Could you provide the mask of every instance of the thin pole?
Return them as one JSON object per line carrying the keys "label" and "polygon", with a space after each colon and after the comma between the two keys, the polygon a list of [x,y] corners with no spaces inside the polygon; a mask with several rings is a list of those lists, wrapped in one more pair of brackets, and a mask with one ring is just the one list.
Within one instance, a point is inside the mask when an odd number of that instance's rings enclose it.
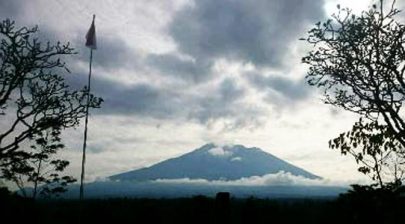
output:
{"label": "thin pole", "polygon": [[83,200],[84,194],[84,187],[85,169],[86,153],[87,133],[88,117],[89,107],[90,95],[91,83],[92,65],[92,61],[93,49],[90,49],[90,57],[89,68],[88,85],[87,94],[86,113],[85,120],[84,139],[83,146],[82,165],[81,175],[80,192],[80,200]]}

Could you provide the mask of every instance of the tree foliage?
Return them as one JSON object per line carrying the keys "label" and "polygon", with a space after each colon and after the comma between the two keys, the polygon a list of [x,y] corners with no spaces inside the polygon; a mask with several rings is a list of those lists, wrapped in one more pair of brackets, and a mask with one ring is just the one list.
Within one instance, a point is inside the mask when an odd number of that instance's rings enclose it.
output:
{"label": "tree foliage", "polygon": [[[384,178],[389,176],[393,177],[388,182],[395,182],[401,179],[404,164],[405,148],[405,122],[402,115],[402,106],[405,99],[405,25],[399,22],[397,17],[400,12],[395,6],[395,0],[388,5],[381,0],[378,5],[374,5],[357,16],[350,9],[338,7],[338,12],[325,22],[318,22],[304,39],[314,48],[301,60],[310,67],[306,78],[308,83],[323,90],[325,103],[333,105],[358,114],[364,118],[355,124],[351,130],[330,141],[330,147],[340,149],[341,153],[353,155],[357,163],[361,164],[359,171],[369,175],[382,186],[385,182]],[[386,175],[389,170],[394,170],[395,175]]]}
{"label": "tree foliage", "polygon": [[383,119],[389,129],[405,147],[405,122],[400,115],[405,95],[405,82],[404,78],[405,72],[405,26],[395,19],[400,11],[394,7],[395,0],[388,11],[384,13],[383,0],[379,6],[375,5],[367,11],[363,11],[359,16],[352,13],[350,9],[338,7],[339,11],[324,23],[317,23],[315,28],[309,31],[309,35],[305,40],[312,45],[313,49],[302,59],[304,63],[310,65],[307,80],[310,85],[316,86],[324,90],[325,102],[362,115],[372,120]]}
{"label": "tree foliage", "polygon": [[[56,155],[64,146],[61,142],[60,134],[62,134],[58,128],[37,133],[32,140],[31,150],[22,151],[17,154],[9,164],[8,166],[2,167],[3,176],[4,178],[13,182],[17,185],[24,197],[30,196],[35,199],[39,194],[43,197],[47,197],[65,192],[67,184],[72,183],[76,181],[72,176],[60,176],[60,173],[64,171],[69,164],[68,161],[57,158]],[[26,192],[30,190],[32,188],[32,192]]]}
{"label": "tree foliage", "polygon": [[98,108],[103,100],[90,94],[87,87],[76,89],[67,85],[65,79],[65,74],[70,72],[62,58],[76,54],[76,53],[69,43],[63,44],[59,42],[55,44],[41,40],[37,37],[38,27],[29,28],[25,27],[16,28],[15,23],[9,20],[0,21],[0,120],[1,124],[0,135],[0,177],[14,181],[22,191],[28,186],[33,186],[33,194],[35,198],[42,183],[39,193],[46,194],[62,192],[67,184],[75,180],[71,177],[59,175],[69,164],[67,160],[56,159],[55,154],[64,147],[60,138],[61,130],[77,126],[86,113],[87,96],[89,96],[89,107]]}
{"label": "tree foliage", "polygon": [[402,153],[403,149],[402,145],[395,138],[388,129],[387,125],[380,125],[377,121],[367,122],[361,119],[355,123],[350,131],[342,133],[336,138],[328,142],[331,149],[339,149],[344,156],[348,154],[353,156],[359,166],[358,171],[367,175],[368,175],[382,187],[391,183],[401,183],[401,181],[404,176],[405,171],[404,169],[405,159]]}
{"label": "tree foliage", "polygon": [[[5,20],[0,23],[0,115],[1,119],[0,142],[0,166],[7,166],[24,152],[22,144],[47,130],[70,128],[78,125],[81,118],[85,116],[87,89],[74,90],[66,84],[63,74],[69,71],[61,58],[75,54],[74,49],[68,44],[42,42],[37,37],[38,27],[29,28],[25,27],[16,28],[15,23],[9,20]],[[90,94],[90,107],[99,107],[102,100]]]}

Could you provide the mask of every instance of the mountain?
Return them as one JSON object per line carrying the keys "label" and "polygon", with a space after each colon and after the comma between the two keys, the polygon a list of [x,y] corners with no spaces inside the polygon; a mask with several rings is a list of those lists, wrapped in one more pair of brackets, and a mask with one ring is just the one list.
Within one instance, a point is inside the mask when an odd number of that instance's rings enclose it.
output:
{"label": "mountain", "polygon": [[[348,190],[346,186],[334,186],[326,184],[317,176],[270,154],[258,148],[248,148],[241,145],[229,146],[219,146],[212,144],[207,144],[187,154],[158,163],[149,167],[118,174],[104,180],[87,183],[85,189],[86,198],[114,198],[118,197],[157,198],[167,198],[190,197],[202,195],[214,198],[217,192],[230,192],[232,197],[241,198],[253,197],[264,198],[334,198]],[[79,185],[73,185],[61,196],[65,198],[76,198],[79,190]]]}
{"label": "mountain", "polygon": [[130,180],[141,181],[161,179],[179,179],[184,178],[195,179],[218,180],[234,180],[254,176],[262,176],[268,174],[273,174],[282,171],[290,173],[296,176],[302,176],[311,179],[321,178],[313,174],[278,158],[258,148],[247,148],[242,145],[226,146],[221,147],[211,143],[203,146],[191,152],[175,158],[169,159],[146,168],[131,171],[115,175],[110,177],[111,180],[125,181]]}

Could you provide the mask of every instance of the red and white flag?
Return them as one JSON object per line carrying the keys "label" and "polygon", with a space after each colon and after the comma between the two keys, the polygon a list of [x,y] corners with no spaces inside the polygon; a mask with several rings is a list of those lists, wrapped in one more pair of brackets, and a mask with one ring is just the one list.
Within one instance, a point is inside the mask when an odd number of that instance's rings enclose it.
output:
{"label": "red and white flag", "polygon": [[85,46],[86,46],[91,49],[97,49],[96,37],[95,24],[95,15],[93,15],[93,20],[91,25],[86,35],[86,41]]}

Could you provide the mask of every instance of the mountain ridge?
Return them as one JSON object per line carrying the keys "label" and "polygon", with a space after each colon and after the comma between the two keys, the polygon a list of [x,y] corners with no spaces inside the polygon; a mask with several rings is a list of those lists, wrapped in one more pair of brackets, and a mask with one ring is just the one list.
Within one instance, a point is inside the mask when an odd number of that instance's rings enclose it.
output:
{"label": "mountain ridge", "polygon": [[261,176],[272,173],[277,173],[281,171],[289,172],[293,175],[300,176],[311,179],[319,179],[320,177],[281,159],[256,147],[252,147],[248,148],[242,145],[223,146],[219,146],[213,143],[209,143],[188,153],[158,163],[151,166],[118,174],[108,177],[112,180],[127,181],[142,181],[162,179],[179,179],[184,178],[214,180],[234,180],[254,176]]}

